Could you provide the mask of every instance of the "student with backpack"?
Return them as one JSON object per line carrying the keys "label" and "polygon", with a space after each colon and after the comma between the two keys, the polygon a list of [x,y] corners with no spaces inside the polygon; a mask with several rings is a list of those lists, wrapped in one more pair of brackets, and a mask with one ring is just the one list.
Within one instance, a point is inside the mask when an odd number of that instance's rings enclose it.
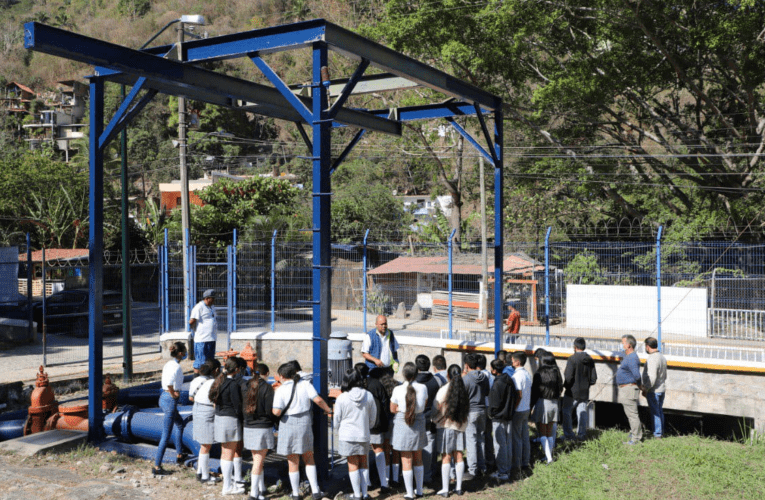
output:
{"label": "student with backpack", "polygon": [[295,362],[288,362],[281,365],[276,374],[281,384],[275,392],[272,411],[275,416],[279,417],[279,437],[277,447],[277,453],[287,457],[290,483],[292,488],[292,495],[291,500],[300,500],[299,487],[299,463],[302,455],[305,464],[305,472],[311,487],[313,500],[320,500],[323,495],[319,488],[317,471],[313,454],[314,439],[312,429],[311,403],[317,404],[330,418],[333,412],[308,380],[304,380],[299,373],[299,365]]}

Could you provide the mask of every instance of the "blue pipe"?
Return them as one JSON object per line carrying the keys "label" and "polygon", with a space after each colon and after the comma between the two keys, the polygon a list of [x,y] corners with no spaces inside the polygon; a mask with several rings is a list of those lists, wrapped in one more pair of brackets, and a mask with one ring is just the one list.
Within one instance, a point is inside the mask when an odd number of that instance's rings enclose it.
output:
{"label": "blue pipe", "polygon": [[550,305],[549,282],[549,239],[551,232],[551,226],[547,228],[544,245],[545,255],[545,318],[546,326],[545,345],[549,347],[550,341],[550,310],[549,303]]}
{"label": "blue pipe", "polygon": [[453,238],[457,229],[453,229],[449,237],[448,244],[448,321],[448,331],[449,339],[452,339],[453,325],[452,326],[453,319]]}
{"label": "blue pipe", "polygon": [[26,420],[27,419],[7,420],[0,422],[0,441],[3,441],[18,438],[23,436],[23,431]]}
{"label": "blue pipe", "polygon": [[363,245],[363,331],[366,332],[367,328],[367,241],[370,229],[367,229],[364,236]]}

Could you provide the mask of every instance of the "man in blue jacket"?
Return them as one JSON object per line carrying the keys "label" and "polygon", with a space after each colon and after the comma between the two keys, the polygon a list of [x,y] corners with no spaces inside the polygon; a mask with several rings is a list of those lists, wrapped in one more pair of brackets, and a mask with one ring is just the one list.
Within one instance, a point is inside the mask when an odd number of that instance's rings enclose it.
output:
{"label": "man in blue jacket", "polygon": [[391,367],[398,362],[398,357],[397,353],[399,346],[392,331],[388,329],[387,318],[383,315],[379,315],[376,320],[375,329],[368,332],[366,337],[362,341],[361,353],[367,365],[370,369],[379,368],[389,369],[392,375],[395,370]]}
{"label": "man in blue jacket", "polygon": [[619,366],[615,376],[615,382],[618,387],[618,402],[623,406],[625,414],[628,419],[630,427],[630,439],[624,444],[633,445],[639,443],[642,438],[642,427],[638,413],[638,402],[641,385],[640,362],[639,358],[635,352],[636,340],[634,336],[625,334],[622,338],[622,344],[625,354]]}

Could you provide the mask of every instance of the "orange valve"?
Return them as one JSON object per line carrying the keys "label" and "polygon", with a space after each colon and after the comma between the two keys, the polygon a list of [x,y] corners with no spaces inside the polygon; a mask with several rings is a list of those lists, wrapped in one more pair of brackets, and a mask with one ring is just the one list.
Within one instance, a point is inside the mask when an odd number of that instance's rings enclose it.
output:
{"label": "orange valve", "polygon": [[249,341],[241,352],[240,357],[245,360],[252,373],[256,372],[256,364],[258,360],[257,354],[252,348],[251,343],[250,345]]}
{"label": "orange valve", "polygon": [[63,406],[58,408],[58,412],[48,419],[45,426],[45,430],[69,430],[88,431],[88,405],[87,405]]}
{"label": "orange valve", "polygon": [[119,387],[113,384],[110,377],[106,377],[104,383],[102,391],[103,393],[102,409],[110,412],[114,411],[117,405],[117,400],[119,392]]}
{"label": "orange valve", "polygon": [[48,374],[44,372],[43,366],[40,366],[37,376],[36,387],[32,392],[30,406],[28,410],[28,418],[25,424],[23,434],[26,435],[44,431],[46,420],[57,411],[58,404],[55,400],[55,395],[49,384]]}

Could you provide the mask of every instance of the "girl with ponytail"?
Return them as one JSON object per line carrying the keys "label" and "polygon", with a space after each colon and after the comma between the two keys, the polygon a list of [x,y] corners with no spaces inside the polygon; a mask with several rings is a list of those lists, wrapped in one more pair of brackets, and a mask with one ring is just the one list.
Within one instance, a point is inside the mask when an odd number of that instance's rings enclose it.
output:
{"label": "girl with ponytail", "polygon": [[462,378],[462,369],[454,363],[447,370],[448,383],[440,388],[436,395],[434,403],[434,421],[436,421],[439,437],[440,449],[435,451],[442,453],[442,490],[436,493],[446,499],[449,495],[449,483],[452,459],[454,461],[456,476],[456,495],[462,495],[462,483],[465,467],[463,460],[463,451],[466,447],[465,431],[467,427],[469,408],[469,395]]}
{"label": "girl with ponytail", "polygon": [[273,429],[276,419],[272,411],[274,395],[274,390],[266,380],[269,370],[267,366],[261,363],[247,384],[244,407],[244,447],[251,451],[253,462],[251,474],[251,485],[250,498],[257,500],[263,500],[266,492],[263,471],[263,465],[268,450],[274,449],[275,442]]}
{"label": "girl with ponytail", "polygon": [[216,379],[209,392],[209,398],[215,405],[214,434],[215,442],[221,443],[221,468],[223,480],[223,495],[239,495],[244,493],[245,489],[234,481],[234,459],[238,444],[242,437],[242,398],[241,389],[236,377],[240,367],[236,359],[228,358],[225,363],[225,373],[221,373]]}
{"label": "girl with ponytail", "polygon": [[[391,443],[392,448],[400,452],[406,493],[405,500],[413,500],[415,496],[423,496],[422,488],[424,475],[424,470],[422,458],[422,450],[427,442],[424,412],[427,401],[427,387],[414,381],[417,375],[417,369],[414,363],[408,361],[404,366],[402,372],[405,382],[393,390],[390,403],[391,413],[395,415]],[[413,487],[413,479],[416,484],[416,491]]]}

